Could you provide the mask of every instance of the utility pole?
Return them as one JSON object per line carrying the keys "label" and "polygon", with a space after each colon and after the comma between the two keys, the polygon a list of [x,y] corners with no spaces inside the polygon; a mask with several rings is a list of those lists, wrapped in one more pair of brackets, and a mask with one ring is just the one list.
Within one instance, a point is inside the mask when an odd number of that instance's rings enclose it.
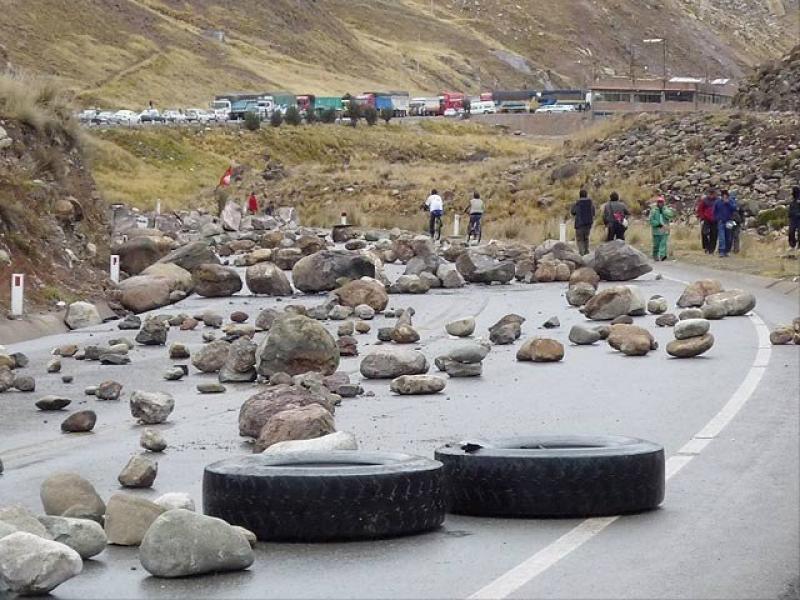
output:
{"label": "utility pole", "polygon": [[629,54],[630,56],[629,75],[632,82],[635,86],[635,49],[634,45],[633,40],[631,40]]}

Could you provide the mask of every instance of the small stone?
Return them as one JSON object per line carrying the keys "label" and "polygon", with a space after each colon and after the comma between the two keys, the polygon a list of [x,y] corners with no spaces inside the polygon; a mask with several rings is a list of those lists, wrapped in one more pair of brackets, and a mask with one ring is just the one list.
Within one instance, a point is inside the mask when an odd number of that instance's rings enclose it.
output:
{"label": "small stone", "polygon": [[169,358],[175,360],[187,359],[190,358],[190,353],[188,348],[185,344],[177,342],[173,342],[169,348]]}
{"label": "small stone", "polygon": [[347,383],[341,385],[336,388],[336,393],[343,398],[351,398],[363,394],[364,390],[359,384],[353,383]]}
{"label": "small stone", "polygon": [[663,314],[656,318],[655,324],[659,327],[672,327],[680,321],[677,316],[671,313]]}
{"label": "small stone", "polygon": [[74,376],[70,375],[62,375],[61,381],[65,384],[69,384],[73,382],[74,380]]}
{"label": "small stone", "polygon": [[158,467],[157,463],[143,455],[133,455],[118,476],[118,481],[123,487],[136,488],[142,488],[151,487],[156,477]]}
{"label": "small stone", "polygon": [[391,391],[401,395],[419,395],[434,394],[443,390],[446,385],[446,381],[439,376],[419,374],[421,375],[402,375],[392,380],[390,386]]}
{"label": "small stone", "polygon": [[89,385],[91,386],[87,386],[84,390],[84,394],[88,396],[96,396],[98,388],[98,386],[94,385]]}
{"label": "small stone", "polygon": [[601,339],[601,335],[596,329],[580,324],[575,324],[570,330],[568,338],[573,344],[580,345],[589,345],[593,344]]}
{"label": "small stone", "polygon": [[384,342],[392,342],[392,333],[395,329],[392,327],[382,327],[378,329],[377,336],[377,340]]}
{"label": "small stone", "polygon": [[74,344],[67,344],[57,347],[53,352],[53,354],[63,357],[71,357],[75,355],[78,350],[78,346]]}
{"label": "small stone", "polygon": [[458,337],[466,337],[471,335],[475,332],[476,323],[474,317],[466,317],[464,318],[449,322],[445,326],[446,332],[450,335]]}
{"label": "small stone", "polygon": [[543,327],[547,329],[551,329],[560,327],[560,322],[557,316],[552,316],[543,323]]}
{"label": "small stone", "polygon": [[43,397],[35,403],[36,407],[43,411],[51,411],[60,410],[71,404],[71,400],[67,398],[55,395],[49,395]]}
{"label": "small stone", "polygon": [[205,394],[224,393],[226,390],[225,386],[217,382],[210,382],[206,383],[197,384],[196,388],[199,393]]}
{"label": "small stone", "polygon": [[34,377],[25,375],[20,375],[14,378],[12,386],[21,392],[31,392],[35,391],[36,383]]}
{"label": "small stone", "polygon": [[120,366],[130,364],[131,360],[128,355],[112,353],[106,353],[100,355],[99,360],[101,364],[106,365],[111,365]]}
{"label": "small stone", "polygon": [[107,545],[107,537],[101,525],[94,520],[56,516],[40,516],[39,520],[53,539],[73,549],[84,559],[88,559],[101,553]]}
{"label": "small stone", "polygon": [[54,358],[47,363],[46,367],[47,373],[57,373],[61,371],[62,365],[60,358]]}
{"label": "small stone", "polygon": [[132,416],[144,424],[155,424],[164,423],[174,408],[174,400],[171,395],[163,392],[146,392],[137,390],[131,393],[130,402],[130,408]]}
{"label": "small stone", "polygon": [[699,319],[703,319],[703,311],[699,308],[688,308],[681,311],[678,315],[678,320]]}
{"label": "small stone", "polygon": [[90,410],[82,410],[73,413],[61,423],[61,428],[62,432],[69,433],[88,432],[92,430],[96,423],[97,416],[95,412]]}
{"label": "small stone", "polygon": [[118,325],[119,330],[138,330],[141,326],[141,318],[132,314],[126,316]]}
{"label": "small stone", "polygon": [[674,331],[673,331],[675,338],[679,340],[702,336],[709,332],[710,326],[710,321],[703,319],[686,319],[678,322],[674,327]]}
{"label": "small stone", "polygon": [[375,309],[369,305],[365,304],[358,304],[354,309],[353,313],[356,318],[363,320],[370,320],[374,318],[375,314]]}
{"label": "small stone", "polygon": [[166,510],[182,509],[192,511],[196,510],[195,504],[192,498],[187,493],[181,492],[173,492],[164,494],[155,500],[154,502]]}
{"label": "small stone", "polygon": [[795,333],[794,328],[791,326],[784,325],[776,328],[770,332],[770,341],[772,345],[783,345],[790,344],[794,341]]}
{"label": "small stone", "polygon": [[338,347],[340,356],[347,357],[351,357],[358,356],[358,343],[356,339],[348,334],[337,338],[337,347]]}
{"label": "small stone", "polygon": [[142,432],[140,438],[140,446],[152,452],[161,452],[166,449],[167,443],[161,434],[161,433],[151,428],[145,428]]}
{"label": "small stone", "polygon": [[230,321],[237,323],[245,323],[249,319],[249,315],[242,311],[236,311],[230,314]]}
{"label": "small stone", "polygon": [[682,339],[677,339],[672,341],[667,344],[666,349],[667,353],[676,358],[688,358],[697,356],[709,350],[714,345],[714,338],[712,334],[708,333],[703,335]]}
{"label": "small stone", "polygon": [[417,331],[411,325],[401,325],[393,328],[391,335],[391,340],[399,344],[409,344],[419,342],[420,337]]}
{"label": "small stone", "polygon": [[168,326],[166,322],[157,317],[151,317],[145,321],[135,338],[136,342],[143,345],[165,345],[168,333]]}
{"label": "small stone", "polygon": [[345,321],[338,326],[337,331],[337,335],[341,337],[342,336],[348,336],[353,335],[355,329],[353,321]]}
{"label": "small stone", "polygon": [[562,360],[564,356],[564,348],[562,344],[556,340],[545,338],[536,337],[527,341],[521,346],[517,352],[516,357],[518,361],[549,362],[556,362]]}
{"label": "small stone", "polygon": [[97,388],[96,393],[98,400],[107,401],[115,401],[119,399],[123,385],[113,380],[103,381]]}
{"label": "small stone", "polygon": [[194,318],[190,317],[185,319],[179,326],[180,331],[189,331],[193,330],[198,326],[200,321]]}
{"label": "small stone", "polygon": [[357,321],[354,327],[355,331],[360,334],[365,334],[371,332],[371,325],[364,321]]}
{"label": "small stone", "polygon": [[653,296],[648,300],[647,307],[647,311],[651,314],[656,314],[660,315],[666,312],[668,308],[667,300],[661,296]]}

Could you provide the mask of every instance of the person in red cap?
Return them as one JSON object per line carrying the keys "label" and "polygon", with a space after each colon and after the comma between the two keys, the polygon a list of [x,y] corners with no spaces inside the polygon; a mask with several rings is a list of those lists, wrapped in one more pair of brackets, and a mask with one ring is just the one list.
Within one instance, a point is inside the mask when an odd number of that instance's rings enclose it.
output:
{"label": "person in red cap", "polygon": [[666,205],[666,200],[663,195],[659,195],[656,199],[655,205],[651,207],[649,220],[652,230],[652,250],[653,260],[658,261],[666,260],[668,252],[669,225],[674,216],[674,211]]}
{"label": "person in red cap", "polygon": [[247,202],[247,210],[248,214],[254,215],[258,213],[258,201],[254,191],[252,190]]}

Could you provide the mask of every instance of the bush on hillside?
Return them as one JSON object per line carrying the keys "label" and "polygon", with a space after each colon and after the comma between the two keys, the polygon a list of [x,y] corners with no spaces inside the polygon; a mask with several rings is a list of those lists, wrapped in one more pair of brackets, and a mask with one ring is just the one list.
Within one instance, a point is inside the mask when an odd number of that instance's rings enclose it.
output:
{"label": "bush on hillside", "polygon": [[346,110],[345,116],[349,118],[351,126],[356,127],[358,121],[363,115],[363,113],[360,105],[355,102],[356,101],[351,100],[348,105],[347,112]]}
{"label": "bush on hillside", "polygon": [[368,106],[364,109],[363,114],[364,118],[368,125],[371,126],[375,125],[378,119],[378,112],[373,106]]}
{"label": "bush on hillside", "polygon": [[77,144],[80,138],[79,124],[73,115],[74,111],[67,93],[59,87],[54,80],[46,78],[37,78],[18,74],[0,73],[0,117],[17,120],[41,133],[63,136],[70,145]]}
{"label": "bush on hillside", "polygon": [[283,122],[283,114],[278,110],[274,110],[270,117],[270,125],[273,127],[279,127]]}
{"label": "bush on hillside", "polygon": [[331,124],[336,121],[336,112],[334,108],[329,108],[321,112],[320,119],[323,123]]}
{"label": "bush on hillside", "polygon": [[392,109],[388,108],[383,108],[380,112],[380,117],[384,122],[388,124],[394,115]]}
{"label": "bush on hillside", "polygon": [[250,111],[245,114],[244,119],[244,126],[247,130],[252,131],[256,131],[260,129],[261,125],[261,117],[255,112]]}
{"label": "bush on hillside", "polygon": [[287,124],[293,126],[299,126],[302,122],[302,117],[298,109],[294,106],[288,107],[284,116],[284,119]]}
{"label": "bush on hillside", "polygon": [[470,117],[471,107],[471,103],[470,99],[465,97],[463,101],[462,108],[463,106],[463,115],[466,120]]}
{"label": "bush on hillside", "polygon": [[304,112],[304,118],[306,123],[309,124],[313,124],[317,122],[318,121],[318,117],[315,111],[311,110]]}

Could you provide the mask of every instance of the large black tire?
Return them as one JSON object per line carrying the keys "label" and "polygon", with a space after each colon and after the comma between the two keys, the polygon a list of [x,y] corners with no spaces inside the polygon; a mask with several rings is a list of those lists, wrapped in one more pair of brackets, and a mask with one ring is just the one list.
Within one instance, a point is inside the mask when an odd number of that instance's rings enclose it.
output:
{"label": "large black tire", "polygon": [[404,454],[348,451],[278,455],[258,454],[215,462],[205,468],[203,483],[204,513],[252,530],[260,540],[310,542],[355,539],[372,539],[416,533],[440,527],[445,517],[445,496],[442,464],[436,461]]}
{"label": "large black tire", "polygon": [[543,435],[497,440],[443,447],[436,451],[435,458],[444,464],[448,495],[448,509],[455,513],[480,516],[557,517],[581,517],[614,515],[654,509],[663,501],[665,489],[664,451],[661,446],[644,440],[613,436],[549,436]]}

